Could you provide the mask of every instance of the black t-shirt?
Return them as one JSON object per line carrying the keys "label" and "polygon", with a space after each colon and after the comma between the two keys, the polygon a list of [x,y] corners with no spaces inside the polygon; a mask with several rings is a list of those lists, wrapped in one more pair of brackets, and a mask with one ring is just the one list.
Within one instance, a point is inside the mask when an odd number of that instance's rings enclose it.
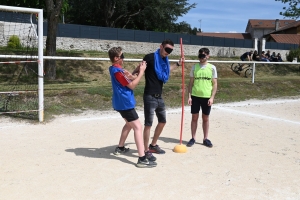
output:
{"label": "black t-shirt", "polygon": [[245,59],[249,56],[247,55],[251,56],[252,53],[250,52],[245,52],[241,57]]}
{"label": "black t-shirt", "polygon": [[[149,53],[151,54],[147,54],[143,59],[147,63],[147,67],[145,71],[145,83],[144,94],[162,94],[163,81],[159,80],[157,77],[154,66],[155,61],[154,58],[154,53]],[[163,59],[165,59],[164,57]]]}

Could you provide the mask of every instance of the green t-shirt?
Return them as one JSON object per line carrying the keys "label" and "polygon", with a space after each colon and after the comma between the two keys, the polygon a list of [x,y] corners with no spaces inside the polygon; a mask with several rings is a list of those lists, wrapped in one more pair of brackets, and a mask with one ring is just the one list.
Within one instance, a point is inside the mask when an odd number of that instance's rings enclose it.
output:
{"label": "green t-shirt", "polygon": [[194,83],[192,89],[192,95],[195,96],[205,98],[210,98],[211,96],[212,88],[213,87],[212,78],[213,72],[212,65],[209,63],[208,62],[205,68],[201,68],[199,63],[198,62],[195,66],[194,75]]}

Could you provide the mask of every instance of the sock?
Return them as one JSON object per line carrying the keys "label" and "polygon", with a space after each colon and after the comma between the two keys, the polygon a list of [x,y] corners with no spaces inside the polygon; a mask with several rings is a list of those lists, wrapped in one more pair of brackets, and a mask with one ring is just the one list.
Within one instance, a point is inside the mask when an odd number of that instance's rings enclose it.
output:
{"label": "sock", "polygon": [[146,158],[145,154],[144,156],[138,158],[142,161],[144,161]]}
{"label": "sock", "polygon": [[155,147],[157,145],[154,146],[151,144],[150,143],[150,147]]}
{"label": "sock", "polygon": [[124,147],[125,149],[124,145],[123,147],[117,147],[122,151],[124,151]]}

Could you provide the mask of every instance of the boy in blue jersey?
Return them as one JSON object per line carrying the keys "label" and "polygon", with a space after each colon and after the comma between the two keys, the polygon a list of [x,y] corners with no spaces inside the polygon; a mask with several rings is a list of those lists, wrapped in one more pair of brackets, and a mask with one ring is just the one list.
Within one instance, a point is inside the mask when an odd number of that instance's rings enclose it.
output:
{"label": "boy in blue jersey", "polygon": [[121,47],[112,47],[108,52],[109,57],[113,65],[109,67],[113,92],[112,102],[114,110],[118,111],[125,120],[125,124],[123,127],[120,138],[118,147],[116,147],[114,154],[117,155],[123,154],[129,151],[129,148],[125,148],[125,142],[131,129],[135,130],[134,131],[134,137],[136,145],[138,150],[139,158],[136,166],[143,168],[155,167],[158,163],[148,160],[144,152],[143,137],[143,131],[142,126],[135,108],[136,101],[135,100],[133,90],[139,83],[143,75],[146,68],[146,62],[140,63],[136,70],[135,69],[136,74],[132,74],[122,68],[123,63],[124,55]]}

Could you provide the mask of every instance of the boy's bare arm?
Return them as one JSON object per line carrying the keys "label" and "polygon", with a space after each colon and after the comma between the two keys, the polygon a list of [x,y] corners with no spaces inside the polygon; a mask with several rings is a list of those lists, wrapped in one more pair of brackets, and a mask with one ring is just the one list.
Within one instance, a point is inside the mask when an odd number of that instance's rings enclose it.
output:
{"label": "boy's bare arm", "polygon": [[143,61],[139,66],[139,73],[138,73],[136,78],[131,82],[127,85],[127,87],[133,90],[134,90],[136,86],[137,86],[141,79],[147,66],[145,61]]}

